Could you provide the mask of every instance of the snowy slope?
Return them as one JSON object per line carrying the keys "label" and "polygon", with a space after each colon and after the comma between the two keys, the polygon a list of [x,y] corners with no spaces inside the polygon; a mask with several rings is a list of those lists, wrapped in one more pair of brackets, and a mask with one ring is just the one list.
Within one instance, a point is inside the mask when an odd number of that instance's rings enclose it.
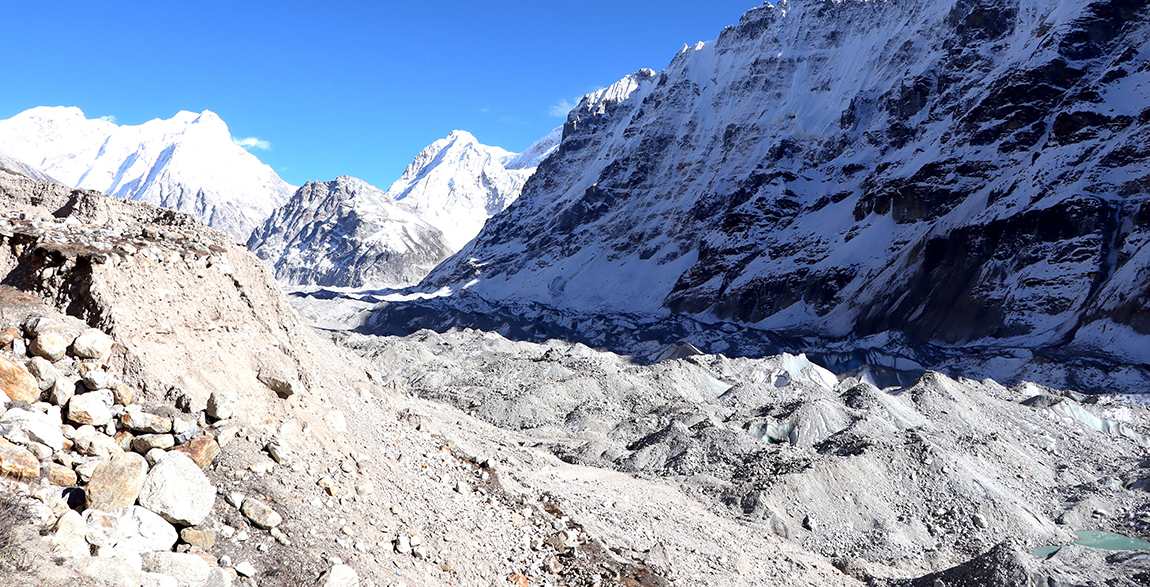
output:
{"label": "snowy slope", "polygon": [[643,70],[583,99],[568,117],[561,144],[506,212],[494,217],[471,244],[436,269],[420,287],[431,291],[447,286],[496,301],[531,303],[582,312],[671,313],[842,338],[897,332],[942,345],[1076,345],[1106,354],[1121,341],[1129,360],[1150,364],[1150,164],[1150,32],[1144,3],[1127,0],[927,0],[851,1],[794,0],[752,9],[714,41],[683,48],[663,72]]}
{"label": "snowy slope", "polygon": [[0,151],[0,170],[16,173],[37,181],[49,183],[60,183],[50,176],[27,164]]}
{"label": "snowy slope", "polygon": [[169,120],[153,120],[138,126],[119,126],[108,121],[87,119],[78,108],[40,106],[0,122],[0,149],[73,187],[99,190],[118,197],[143,201],[191,213],[243,243],[253,229],[294,191],[271,168],[233,142],[227,126],[217,115],[209,111],[198,114],[182,111]]}
{"label": "snowy slope", "polygon": [[457,251],[476,235],[489,217],[502,211],[518,197],[524,185],[536,168],[557,146],[560,135],[557,129],[533,145],[520,156],[500,148],[484,145],[467,131],[454,131],[447,137],[434,142],[418,154],[402,175],[387,191],[387,197],[398,202],[424,221],[443,232],[452,251]]}
{"label": "snowy slope", "polygon": [[387,198],[383,191],[356,178],[341,176],[331,182],[309,182],[302,187],[262,225],[254,230],[247,244],[249,249],[273,266],[277,280],[291,284],[355,287],[397,288],[415,284],[450,253],[441,232]]}

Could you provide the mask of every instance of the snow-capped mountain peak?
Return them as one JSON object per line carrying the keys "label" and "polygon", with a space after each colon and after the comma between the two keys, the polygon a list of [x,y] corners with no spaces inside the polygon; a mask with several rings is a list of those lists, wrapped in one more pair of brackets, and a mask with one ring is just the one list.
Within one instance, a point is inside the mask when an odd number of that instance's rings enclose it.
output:
{"label": "snow-capped mountain peak", "polygon": [[88,119],[78,107],[37,107],[0,122],[0,149],[73,187],[98,190],[119,197],[143,201],[188,212],[244,242],[254,226],[263,221],[294,190],[269,167],[233,141],[227,124],[213,111],[194,112],[181,111],[169,119],[154,119],[139,125],[119,125],[101,119]]}
{"label": "snow-capped mountain peak", "polygon": [[387,191],[387,196],[409,209],[421,219],[442,231],[452,251],[461,248],[477,234],[488,218],[502,211],[515,200],[540,161],[554,150],[560,137],[555,131],[538,142],[521,156],[501,148],[483,145],[469,132],[456,130],[422,150],[407,167],[402,175]]}

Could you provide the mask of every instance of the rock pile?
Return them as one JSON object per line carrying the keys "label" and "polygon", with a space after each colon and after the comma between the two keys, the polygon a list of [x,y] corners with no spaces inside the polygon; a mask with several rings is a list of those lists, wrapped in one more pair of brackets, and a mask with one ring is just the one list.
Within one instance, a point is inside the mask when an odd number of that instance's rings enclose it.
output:
{"label": "rock pile", "polygon": [[[51,531],[44,538],[56,556],[64,557],[80,574],[118,586],[138,587],[145,585],[192,587],[228,586],[240,579],[238,569],[221,566],[209,552],[214,542],[213,531],[197,528],[211,516],[217,491],[204,472],[239,427],[235,419],[217,419],[204,412],[196,414],[179,413],[167,406],[147,406],[131,401],[137,394],[107,367],[116,342],[98,329],[78,329],[68,320],[33,315],[18,326],[4,328],[0,367],[0,472],[27,485],[25,490],[41,502],[41,519]],[[273,529],[282,521],[281,515],[256,499],[247,499],[243,512],[259,527]],[[216,406],[235,399],[225,391],[212,398]]]}

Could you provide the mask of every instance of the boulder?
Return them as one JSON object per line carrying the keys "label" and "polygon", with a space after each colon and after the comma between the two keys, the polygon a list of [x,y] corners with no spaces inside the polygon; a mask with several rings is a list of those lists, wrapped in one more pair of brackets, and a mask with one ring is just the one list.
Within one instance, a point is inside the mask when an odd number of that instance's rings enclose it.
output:
{"label": "boulder", "polygon": [[294,394],[298,385],[296,381],[281,370],[272,368],[265,368],[260,370],[258,376],[258,380],[282,398],[287,398]]}
{"label": "boulder", "polygon": [[143,572],[141,574],[141,587],[178,587],[178,581],[173,577],[159,573]]}
{"label": "boulder", "polygon": [[197,464],[187,455],[177,452],[168,452],[152,469],[145,480],[139,496],[139,503],[172,523],[188,526],[199,525],[210,513],[215,499],[215,490]]}
{"label": "boulder", "polygon": [[[91,390],[104,390],[112,388],[116,383],[116,379],[109,373],[102,369],[92,369],[83,373],[82,378],[85,386]],[[113,398],[115,396],[110,394]]]}
{"label": "boulder", "polygon": [[281,516],[266,504],[254,498],[249,497],[243,500],[241,507],[241,512],[255,525],[261,528],[269,529],[279,525],[283,520]]}
{"label": "boulder", "polygon": [[118,558],[87,558],[85,559],[73,559],[69,564],[79,572],[82,576],[93,579],[110,587],[141,587],[141,573],[127,562]]}
{"label": "boulder", "polygon": [[50,484],[65,487],[77,486],[78,482],[78,477],[76,473],[72,468],[56,463],[44,463],[41,468],[45,473]]}
{"label": "boulder", "polygon": [[60,375],[59,371],[52,365],[52,363],[41,357],[33,357],[27,364],[27,369],[38,381],[38,385],[41,391],[46,391],[50,389]]}
{"label": "boulder", "polygon": [[79,382],[78,378],[66,376],[57,377],[48,393],[48,401],[52,404],[58,406],[65,406],[75,394],[78,381]]}
{"label": "boulder", "polygon": [[0,477],[9,475],[17,478],[32,479],[40,476],[40,461],[29,451],[0,437]]}
{"label": "boulder", "polygon": [[122,453],[99,465],[94,471],[86,489],[87,507],[105,511],[113,511],[133,505],[137,500],[148,472],[148,465],[143,457],[134,453]]}
{"label": "boulder", "polygon": [[142,569],[146,572],[161,573],[175,578],[179,587],[204,587],[208,581],[211,573],[211,566],[202,558],[194,554],[180,553],[162,551],[147,553],[142,556]]}
{"label": "boulder", "polygon": [[15,443],[27,445],[31,442],[37,442],[45,445],[55,452],[63,450],[66,440],[61,430],[61,422],[59,418],[50,414],[14,408],[6,411],[0,419],[0,435]]}
{"label": "boulder", "polygon": [[72,343],[72,353],[78,357],[93,359],[97,359],[103,357],[111,348],[113,344],[113,340],[103,332],[95,329],[89,329],[78,336]]}
{"label": "boulder", "polygon": [[86,509],[83,515],[86,528],[85,538],[89,544],[98,549],[116,546],[122,537],[117,516],[102,510],[94,509]]}
{"label": "boulder", "polygon": [[215,544],[217,535],[214,530],[206,529],[189,528],[182,529],[179,535],[181,540],[189,545],[196,546],[205,550],[210,550]]}
{"label": "boulder", "polygon": [[106,459],[125,452],[113,438],[100,433],[92,433],[87,435],[77,438],[74,443],[73,449],[81,454]]}
{"label": "boulder", "polygon": [[60,333],[48,331],[40,333],[33,340],[28,349],[32,355],[41,357],[51,362],[55,362],[63,358],[66,352],[68,344],[66,340]]}
{"label": "boulder", "polygon": [[11,401],[32,403],[38,401],[40,394],[40,389],[37,379],[23,366],[3,356],[0,356],[0,387]]}
{"label": "boulder", "polygon": [[325,573],[321,577],[318,583],[319,587],[358,587],[359,583],[358,575],[354,569],[347,565],[337,564],[332,567]]}
{"label": "boulder", "polygon": [[83,518],[78,512],[69,509],[61,515],[53,528],[54,533],[50,541],[53,546],[53,554],[67,558],[85,558],[90,556],[90,546],[86,539],[87,529]]}
{"label": "boulder", "polygon": [[233,390],[215,390],[209,397],[207,404],[207,415],[218,420],[225,420],[237,416],[238,396]]}
{"label": "boulder", "polygon": [[68,403],[68,419],[81,425],[85,424],[100,427],[107,425],[112,419],[111,407],[113,403],[111,392],[90,392],[73,396]]}
{"label": "boulder", "polygon": [[159,551],[169,551],[177,541],[178,534],[174,526],[158,515],[141,506],[129,506],[118,515],[118,523],[122,538],[117,546],[118,550],[134,553],[141,556],[145,553]]}
{"label": "boulder", "polygon": [[202,469],[206,469],[220,452],[220,446],[211,435],[200,435],[177,447],[173,450],[187,454]]}
{"label": "boulder", "polygon": [[175,446],[175,440],[172,434],[144,434],[133,439],[131,445],[133,451],[144,454],[153,449],[167,450]]}
{"label": "boulder", "polygon": [[136,433],[157,434],[163,434],[171,432],[172,427],[172,423],[170,419],[144,412],[138,409],[130,409],[120,417],[121,424],[126,428]]}

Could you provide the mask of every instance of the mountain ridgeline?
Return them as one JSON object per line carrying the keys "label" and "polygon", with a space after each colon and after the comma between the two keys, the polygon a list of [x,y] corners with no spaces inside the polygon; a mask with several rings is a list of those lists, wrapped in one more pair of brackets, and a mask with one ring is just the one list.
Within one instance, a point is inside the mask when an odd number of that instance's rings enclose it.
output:
{"label": "mountain ridgeline", "polygon": [[840,339],[895,333],[943,347],[1061,348],[1144,365],[1150,362],[1150,223],[1148,155],[1150,151],[1150,28],[1144,3],[1130,0],[1075,0],[1053,4],[1029,0],[839,2],[797,0],[754,8],[712,42],[683,48],[662,73],[644,69],[582,100],[569,115],[558,151],[541,165],[515,203],[490,221],[465,249],[438,267],[421,285],[427,291],[470,283],[466,292],[489,300],[518,301],[564,310],[664,316],[670,313]]}
{"label": "mountain ridgeline", "polygon": [[26,175],[41,180],[58,181],[74,188],[97,190],[118,197],[155,204],[192,214],[211,226],[225,232],[238,242],[245,242],[253,228],[284,203],[294,189],[252,154],[234,142],[227,125],[213,112],[180,112],[170,119],[149,121],[140,125],[119,125],[104,119],[88,119],[78,108],[38,107],[0,121],[0,150],[32,168]]}

